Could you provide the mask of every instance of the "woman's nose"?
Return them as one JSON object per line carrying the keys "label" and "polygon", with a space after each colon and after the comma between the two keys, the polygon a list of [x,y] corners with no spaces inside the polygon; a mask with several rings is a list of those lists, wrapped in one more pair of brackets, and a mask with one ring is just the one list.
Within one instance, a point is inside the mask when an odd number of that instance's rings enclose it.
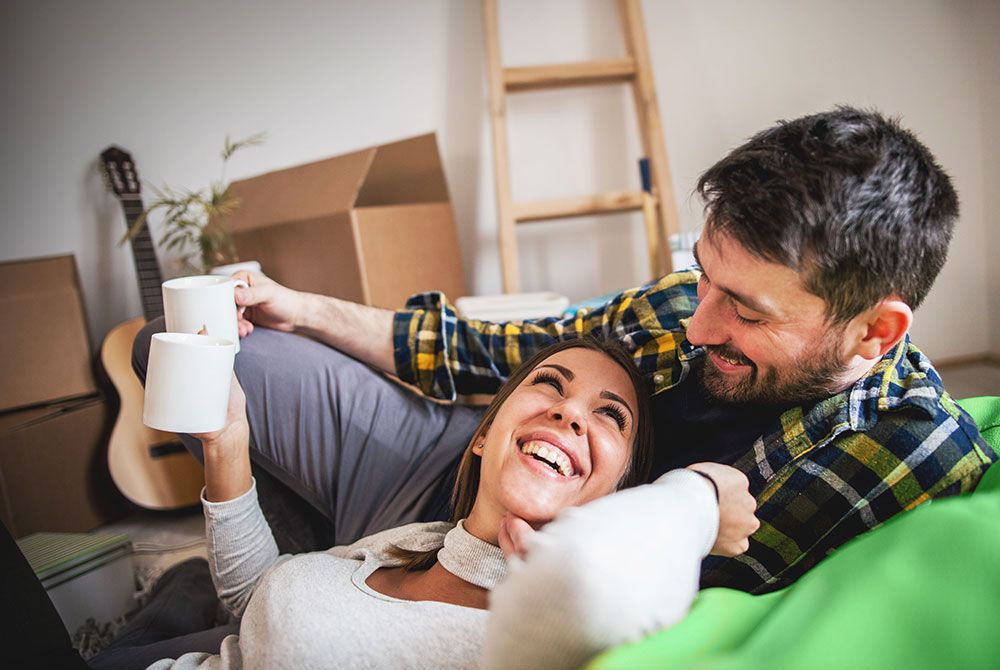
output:
{"label": "woman's nose", "polygon": [[582,416],[570,405],[564,403],[550,409],[549,414],[552,419],[562,425],[568,425],[576,435],[582,435],[585,431],[585,422]]}

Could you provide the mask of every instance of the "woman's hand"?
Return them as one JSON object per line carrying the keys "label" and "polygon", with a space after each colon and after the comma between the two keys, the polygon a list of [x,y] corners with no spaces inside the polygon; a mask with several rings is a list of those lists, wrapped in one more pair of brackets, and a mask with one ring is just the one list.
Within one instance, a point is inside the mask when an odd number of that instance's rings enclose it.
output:
{"label": "woman's hand", "polygon": [[206,484],[205,497],[211,502],[221,502],[238,497],[250,489],[252,483],[250,471],[249,448],[249,427],[246,414],[246,400],[244,392],[233,372],[226,418],[226,423],[220,430],[206,433],[193,434],[203,445]]}
{"label": "woman's hand", "polygon": [[206,449],[210,447],[214,449],[233,447],[231,448],[248,447],[249,443],[249,428],[246,413],[246,401],[245,394],[234,372],[231,379],[231,384],[225,425],[217,431],[193,434],[194,437],[200,440]]}
{"label": "woman's hand", "polygon": [[239,306],[238,327],[240,337],[244,337],[252,331],[255,324],[281,331],[290,332],[297,326],[304,294],[288,288],[261,274],[241,271],[234,274],[231,278],[246,281],[249,287],[236,286],[235,291],[235,302]]}
{"label": "woman's hand", "polygon": [[499,545],[508,561],[515,556],[523,559],[527,552],[527,545],[530,538],[536,531],[525,520],[507,511],[501,521],[498,537]]}
{"label": "woman's hand", "polygon": [[746,552],[749,547],[749,537],[761,526],[755,515],[756,499],[748,492],[749,482],[744,474],[732,467],[716,463],[702,462],[687,467],[711,478],[718,490],[720,523],[716,541],[710,553],[723,556],[732,557]]}

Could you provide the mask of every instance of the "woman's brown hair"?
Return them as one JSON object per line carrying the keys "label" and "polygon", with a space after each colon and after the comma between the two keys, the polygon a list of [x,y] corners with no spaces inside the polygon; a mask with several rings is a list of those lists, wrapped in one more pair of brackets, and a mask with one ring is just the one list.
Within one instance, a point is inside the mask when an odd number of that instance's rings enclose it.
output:
{"label": "woman's brown hair", "polygon": [[[599,352],[608,356],[628,374],[637,398],[636,418],[631,457],[625,472],[618,483],[617,489],[627,488],[645,482],[651,469],[652,457],[653,435],[648,388],[633,359],[618,342],[586,337],[558,341],[541,349],[516,368],[511,376],[501,387],[488,406],[460,461],[452,496],[452,524],[469,516],[474,504],[480,481],[480,456],[473,452],[472,446],[485,436],[503,403],[541,362],[560,351],[576,348],[583,348]],[[394,558],[402,560],[402,567],[409,572],[429,569],[436,562],[438,549],[427,551],[414,551],[392,546],[389,553]]]}

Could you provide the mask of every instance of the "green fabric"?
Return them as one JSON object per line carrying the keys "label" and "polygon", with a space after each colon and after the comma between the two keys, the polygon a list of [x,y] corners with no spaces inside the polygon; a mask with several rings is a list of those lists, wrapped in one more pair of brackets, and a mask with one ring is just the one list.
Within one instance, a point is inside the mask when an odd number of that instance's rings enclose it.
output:
{"label": "green fabric", "polygon": [[[974,494],[935,501],[893,518],[878,529],[850,541],[790,587],[760,597],[728,589],[707,589],[700,594],[687,618],[676,626],[602,654],[589,665],[590,670],[621,668],[857,669],[920,668],[1000,668],[1000,637],[996,629],[1000,615],[1000,466],[994,466],[984,476]],[[1000,449],[1000,397],[967,399],[959,403],[975,418],[987,442]]]}
{"label": "green fabric", "polygon": [[[985,440],[1000,454],[1000,397],[989,396],[966,399],[957,402],[972,416]],[[1000,491],[1000,468],[995,465],[985,473],[977,487],[977,492],[986,491]]]}

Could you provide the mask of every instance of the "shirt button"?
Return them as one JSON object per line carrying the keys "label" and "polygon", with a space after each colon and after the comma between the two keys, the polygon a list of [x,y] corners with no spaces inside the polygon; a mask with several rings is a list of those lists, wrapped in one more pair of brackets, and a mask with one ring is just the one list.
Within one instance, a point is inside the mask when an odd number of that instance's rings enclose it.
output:
{"label": "shirt button", "polygon": [[664,380],[664,375],[659,373],[655,374],[654,373],[653,379],[654,383],[658,385],[662,384]]}

